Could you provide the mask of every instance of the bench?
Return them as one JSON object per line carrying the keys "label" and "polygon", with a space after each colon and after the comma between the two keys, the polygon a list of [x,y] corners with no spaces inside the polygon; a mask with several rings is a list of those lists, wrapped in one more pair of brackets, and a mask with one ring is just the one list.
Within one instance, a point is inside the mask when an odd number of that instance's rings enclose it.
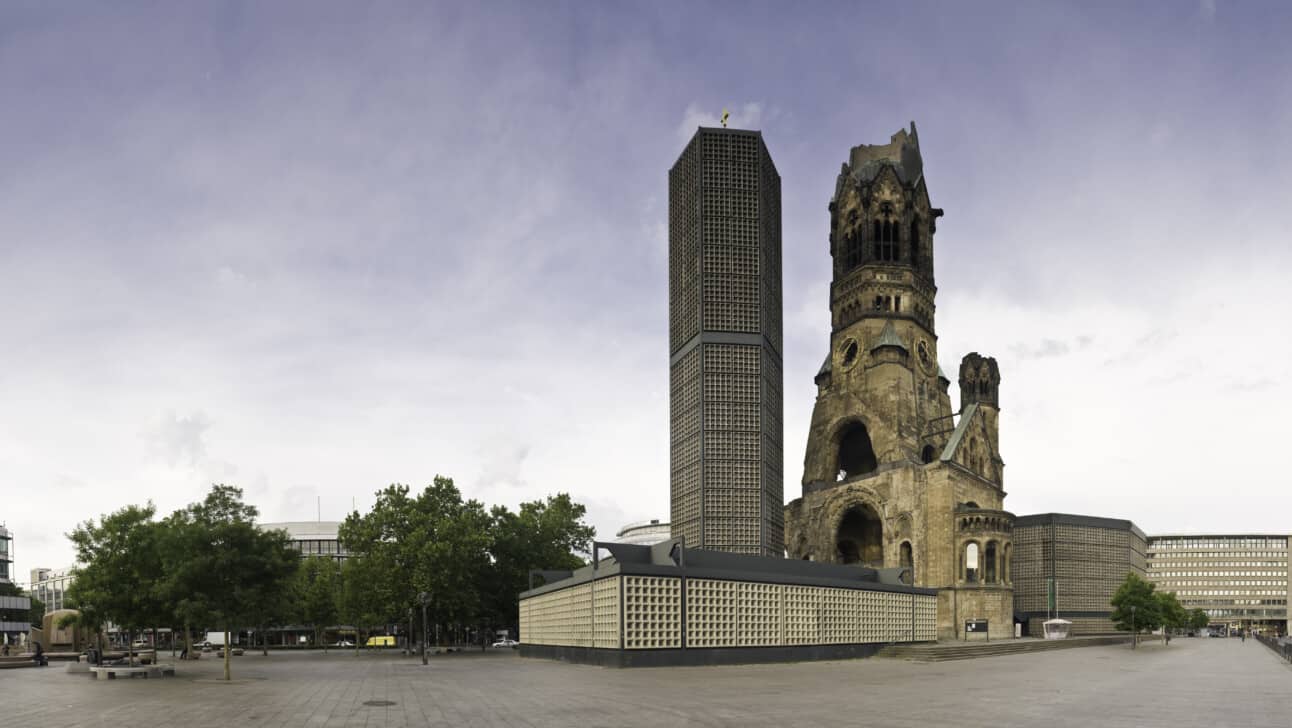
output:
{"label": "bench", "polygon": [[153,678],[175,675],[174,667],[169,665],[129,666],[106,666],[89,668],[90,672],[94,673],[99,680],[107,680],[123,678]]}

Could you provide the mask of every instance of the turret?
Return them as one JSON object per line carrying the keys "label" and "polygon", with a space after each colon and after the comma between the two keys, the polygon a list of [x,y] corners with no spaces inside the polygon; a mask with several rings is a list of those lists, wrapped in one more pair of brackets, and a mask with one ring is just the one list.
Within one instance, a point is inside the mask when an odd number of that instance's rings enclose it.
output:
{"label": "turret", "polygon": [[990,357],[984,357],[973,351],[962,359],[959,376],[959,383],[961,399],[961,410],[964,411],[972,402],[987,405],[999,410],[999,394],[1000,375],[996,360]]}

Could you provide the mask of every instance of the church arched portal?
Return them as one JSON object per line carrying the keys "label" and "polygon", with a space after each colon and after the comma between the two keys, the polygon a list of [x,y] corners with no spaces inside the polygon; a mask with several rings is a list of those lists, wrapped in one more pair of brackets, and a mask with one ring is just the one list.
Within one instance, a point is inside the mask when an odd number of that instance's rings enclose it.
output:
{"label": "church arched portal", "polygon": [[858,564],[878,568],[883,566],[882,523],[876,511],[868,504],[858,504],[848,509],[839,523],[836,539],[839,562],[846,564]]}

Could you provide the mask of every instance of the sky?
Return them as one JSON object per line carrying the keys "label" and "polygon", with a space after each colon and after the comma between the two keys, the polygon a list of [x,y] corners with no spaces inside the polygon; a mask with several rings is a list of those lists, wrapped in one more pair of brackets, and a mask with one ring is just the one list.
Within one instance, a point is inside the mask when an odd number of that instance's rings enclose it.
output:
{"label": "sky", "polygon": [[15,534],[15,574],[73,563],[67,532],[86,519],[150,499],[163,514],[201,498],[213,482],[240,485],[266,521],[340,519],[394,481],[418,487],[449,475],[467,497],[507,506],[569,491],[605,540],[627,522],[668,517],[667,172],[691,134],[729,108],[731,126],[761,130],[782,178],[785,352],[785,500],[798,497],[816,370],[830,343],[828,202],[847,151],[917,123],[932,203],[945,210],[936,239],[938,356],[949,373],[970,350],[998,359],[1006,508],[1017,514],[1055,511],[1131,519],[1147,532],[1292,532],[1292,476],[1276,461],[1292,406],[1292,313],[1282,290],[1292,275],[1292,43],[1292,6],[1275,3],[660,3],[30,2],[0,3],[0,520]]}

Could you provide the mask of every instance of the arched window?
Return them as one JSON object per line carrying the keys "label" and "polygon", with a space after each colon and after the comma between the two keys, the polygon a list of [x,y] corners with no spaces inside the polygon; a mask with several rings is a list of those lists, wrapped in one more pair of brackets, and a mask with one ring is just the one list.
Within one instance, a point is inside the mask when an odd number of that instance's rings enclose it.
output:
{"label": "arched window", "polygon": [[933,445],[927,445],[922,449],[921,458],[922,462],[926,464],[932,463],[935,457],[935,449]]}
{"label": "arched window", "polygon": [[969,542],[964,549],[964,581],[971,583],[977,583],[979,576],[979,548],[976,542]]}
{"label": "arched window", "polygon": [[1011,568],[1012,544],[1006,543],[1003,548],[1002,569],[1002,575],[1004,583],[1008,584],[1012,582]]}
{"label": "arched window", "polygon": [[996,541],[989,541],[986,546],[984,557],[984,583],[996,583],[998,574],[997,563],[998,549]]}
{"label": "arched window", "polygon": [[909,570],[904,580],[908,584],[913,584],[915,575],[913,565],[913,550],[909,541],[904,541],[900,547],[900,566]]}
{"label": "arched window", "polygon": [[839,563],[848,564],[859,564],[878,568],[883,566],[883,529],[878,515],[873,508],[865,504],[859,504],[847,510],[839,524],[836,539]]}
{"label": "arched window", "polygon": [[911,221],[909,239],[911,263],[912,266],[918,268],[920,264],[919,256],[920,246],[919,216],[915,216]]}
{"label": "arched window", "polygon": [[859,422],[852,425],[840,436],[837,465],[837,472],[842,473],[843,478],[873,472],[877,467],[877,461],[868,432],[864,424]]}

